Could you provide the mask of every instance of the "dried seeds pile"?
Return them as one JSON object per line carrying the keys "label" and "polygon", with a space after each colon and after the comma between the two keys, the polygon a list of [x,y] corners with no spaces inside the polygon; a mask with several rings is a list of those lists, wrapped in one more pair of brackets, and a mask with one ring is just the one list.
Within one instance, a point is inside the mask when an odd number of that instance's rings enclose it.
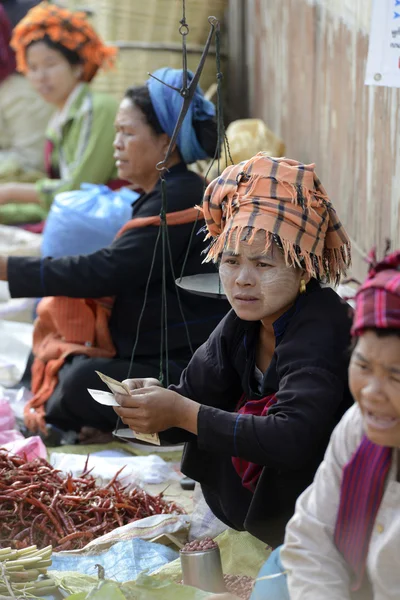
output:
{"label": "dried seeds pile", "polygon": [[228,592],[232,594],[237,596],[243,600],[249,600],[253,589],[254,581],[252,578],[246,576],[224,575],[224,581]]}
{"label": "dried seeds pile", "polygon": [[201,540],[194,540],[186,544],[181,550],[182,553],[199,552],[208,550],[212,550],[218,547],[217,543],[210,537],[207,537]]}

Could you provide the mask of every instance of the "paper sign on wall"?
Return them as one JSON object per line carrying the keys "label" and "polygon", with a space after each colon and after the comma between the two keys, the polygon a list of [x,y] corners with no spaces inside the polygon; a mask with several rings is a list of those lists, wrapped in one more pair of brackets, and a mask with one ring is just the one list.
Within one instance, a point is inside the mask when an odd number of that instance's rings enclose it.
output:
{"label": "paper sign on wall", "polygon": [[366,77],[365,81],[366,85],[372,85],[394,87],[400,87],[400,0],[373,0],[372,17]]}

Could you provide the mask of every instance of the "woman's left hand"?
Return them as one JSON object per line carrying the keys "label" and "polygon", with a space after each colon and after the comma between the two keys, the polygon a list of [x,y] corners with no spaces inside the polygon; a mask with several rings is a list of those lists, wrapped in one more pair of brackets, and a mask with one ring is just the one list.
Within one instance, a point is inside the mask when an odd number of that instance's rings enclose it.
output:
{"label": "woman's left hand", "polygon": [[182,428],[197,434],[197,419],[199,404],[171,390],[156,385],[132,390],[129,395],[115,395],[120,407],[114,407],[115,412],[119,415],[122,421],[133,430],[139,433],[157,433],[175,427]]}

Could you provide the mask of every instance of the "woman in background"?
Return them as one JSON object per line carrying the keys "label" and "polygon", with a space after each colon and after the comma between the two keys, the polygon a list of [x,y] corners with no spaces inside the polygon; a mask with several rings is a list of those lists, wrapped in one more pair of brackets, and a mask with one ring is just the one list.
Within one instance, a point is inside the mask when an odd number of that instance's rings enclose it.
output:
{"label": "woman in background", "polygon": [[[98,404],[89,395],[87,388],[106,389],[96,374],[96,370],[119,380],[126,378],[131,366],[134,376],[158,377],[160,373],[160,344],[164,331],[160,324],[161,312],[167,307],[168,345],[168,364],[164,363],[164,376],[177,383],[192,354],[188,334],[194,349],[203,343],[226,313],[228,306],[224,300],[201,297],[182,290],[178,299],[174,276],[180,275],[186,260],[185,275],[192,275],[214,271],[212,265],[202,265],[204,245],[201,236],[195,235],[204,224],[194,207],[202,201],[205,180],[187,168],[187,163],[216,154],[217,130],[214,107],[198,88],[178,139],[166,164],[165,179],[171,260],[166,259],[166,302],[162,304],[163,259],[160,244],[157,253],[153,255],[158,236],[162,203],[162,184],[157,164],[164,160],[182,103],[181,95],[152,78],[145,86],[128,89],[116,116],[114,147],[119,176],[139,185],[143,192],[133,205],[132,220],[126,224],[110,246],[89,255],[50,259],[0,257],[0,279],[8,279],[11,297],[44,297],[38,307],[39,320],[35,324],[31,388],[34,394],[25,414],[27,426],[32,430],[51,424],[62,430],[73,430],[80,433],[80,439],[85,442],[98,440],[102,432],[112,432],[118,419],[112,408]],[[154,73],[158,78],[179,89],[182,85],[183,70],[163,69]],[[134,363],[130,364],[132,350],[139,327],[139,334]],[[145,297],[146,305],[141,315]]]}
{"label": "woman in background", "polygon": [[80,12],[74,13],[55,5],[43,2],[29,11],[14,30],[11,44],[16,53],[17,69],[26,75],[33,87],[56,111],[46,130],[45,161],[47,176],[34,184],[8,183],[0,185],[0,205],[9,205],[0,212],[0,219],[4,222],[40,221],[45,217],[56,194],[63,191],[78,189],[83,182],[102,184],[118,187],[112,149],[112,142],[114,134],[113,124],[118,104],[111,96],[92,91],[88,85],[101,67],[107,68],[113,64],[116,49],[104,45],[87,20],[85,14]]}
{"label": "woman in background", "polygon": [[33,181],[44,174],[44,146],[45,132],[52,110],[33,89],[25,77],[15,72],[16,68],[15,54],[9,45],[12,33],[11,25],[3,7],[0,3],[0,182],[10,181],[12,176],[25,180],[29,179]]}

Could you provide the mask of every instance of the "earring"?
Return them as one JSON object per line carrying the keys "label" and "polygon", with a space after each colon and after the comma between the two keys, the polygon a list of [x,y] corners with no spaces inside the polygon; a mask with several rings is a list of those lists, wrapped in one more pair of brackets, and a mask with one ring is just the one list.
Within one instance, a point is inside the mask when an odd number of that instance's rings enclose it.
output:
{"label": "earring", "polygon": [[306,290],[306,284],[304,279],[302,279],[300,283],[300,294],[304,294]]}

